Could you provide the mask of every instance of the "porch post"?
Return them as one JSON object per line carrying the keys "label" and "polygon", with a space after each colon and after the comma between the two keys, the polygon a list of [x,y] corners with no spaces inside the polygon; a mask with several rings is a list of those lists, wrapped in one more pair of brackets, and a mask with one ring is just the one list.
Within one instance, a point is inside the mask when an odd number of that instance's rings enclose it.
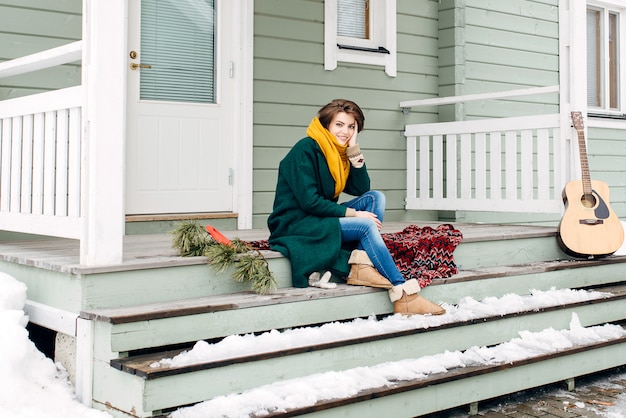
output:
{"label": "porch post", "polygon": [[[570,110],[582,112],[585,118],[587,114],[587,43],[586,23],[587,3],[575,0],[569,0],[569,60],[569,99]],[[570,135],[569,160],[572,162],[580,161],[579,150],[578,144],[572,128],[568,128],[571,126],[571,120],[568,112],[567,119],[567,124],[563,124],[563,130],[567,129]],[[571,163],[569,173],[571,177],[567,180],[580,178],[581,174],[581,168],[579,163]]]}
{"label": "porch post", "polygon": [[86,265],[116,264],[123,260],[123,239],[125,231],[124,183],[125,173],[127,26],[127,0],[83,1],[83,65],[82,72],[84,93],[83,118],[83,149],[82,210],[83,224],[80,243],[80,263]]}
{"label": "porch post", "polygon": [[240,50],[238,57],[240,70],[236,75],[239,79],[235,86],[236,92],[235,96],[240,98],[239,108],[236,114],[233,132],[239,157],[235,159],[235,170],[241,174],[237,176],[234,206],[239,213],[237,229],[253,229],[253,145],[253,120],[252,116],[253,90],[253,50],[254,16],[254,0],[241,0],[233,3],[234,10],[233,17],[236,21],[231,23],[232,31],[233,45]]}

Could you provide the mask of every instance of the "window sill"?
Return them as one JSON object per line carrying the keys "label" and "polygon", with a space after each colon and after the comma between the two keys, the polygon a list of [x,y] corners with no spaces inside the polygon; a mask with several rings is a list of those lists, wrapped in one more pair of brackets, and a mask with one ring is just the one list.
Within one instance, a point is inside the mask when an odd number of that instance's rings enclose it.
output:
{"label": "window sill", "polygon": [[390,54],[390,51],[384,47],[380,46],[377,48],[370,48],[366,47],[356,46],[341,44],[337,44],[338,49],[344,49],[365,52],[369,52],[386,54]]}
{"label": "window sill", "polygon": [[621,120],[626,120],[626,114],[620,113],[602,113],[588,112],[587,115],[590,118],[606,119]]}

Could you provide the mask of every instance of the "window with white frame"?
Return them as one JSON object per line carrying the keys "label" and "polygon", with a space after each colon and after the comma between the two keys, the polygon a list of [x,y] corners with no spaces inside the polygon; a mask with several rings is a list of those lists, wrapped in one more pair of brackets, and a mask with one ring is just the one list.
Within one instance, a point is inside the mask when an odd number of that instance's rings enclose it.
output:
{"label": "window with white frame", "polygon": [[396,0],[325,0],[325,70],[332,70],[336,69],[339,62],[348,62],[383,66],[388,76],[396,76]]}
{"label": "window with white frame", "polygon": [[587,43],[587,104],[590,112],[612,114],[624,114],[623,91],[623,81],[621,60],[623,44],[620,39],[626,13],[625,5],[623,1],[617,3],[609,2],[588,2],[586,21]]}

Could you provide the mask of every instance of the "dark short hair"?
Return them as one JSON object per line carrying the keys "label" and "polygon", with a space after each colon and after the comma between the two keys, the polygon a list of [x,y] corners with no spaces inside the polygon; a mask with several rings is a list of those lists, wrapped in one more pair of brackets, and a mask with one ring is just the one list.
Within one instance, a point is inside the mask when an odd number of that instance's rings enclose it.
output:
{"label": "dark short hair", "polygon": [[329,128],[330,124],[337,113],[344,112],[354,117],[357,123],[357,131],[359,132],[363,131],[365,118],[362,110],[357,104],[351,101],[342,99],[335,99],[320,109],[318,113],[318,117],[322,125],[327,129]]}

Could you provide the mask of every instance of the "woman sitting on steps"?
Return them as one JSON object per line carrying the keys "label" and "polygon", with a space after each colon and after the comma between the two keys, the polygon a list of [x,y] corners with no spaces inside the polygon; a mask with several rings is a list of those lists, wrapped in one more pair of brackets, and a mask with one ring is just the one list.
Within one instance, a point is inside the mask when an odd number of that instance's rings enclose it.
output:
{"label": "woman sitting on steps", "polygon": [[[319,280],[320,272],[331,271],[341,277],[347,277],[347,284],[389,289],[389,296],[394,305],[394,312],[408,315],[417,314],[444,314],[445,309],[419,296],[420,287],[416,279],[406,281],[396,266],[380,234],[385,207],[385,195],[379,191],[370,190],[370,180],[356,136],[364,128],[364,115],[358,105],[351,101],[337,99],[321,108],[307,129],[307,136],[296,143],[280,163],[273,211],[267,220],[270,233],[269,243],[272,249],[280,252],[290,260],[294,287],[305,287],[309,285],[324,287],[324,280]],[[338,199],[342,192],[357,197],[339,205]]]}

